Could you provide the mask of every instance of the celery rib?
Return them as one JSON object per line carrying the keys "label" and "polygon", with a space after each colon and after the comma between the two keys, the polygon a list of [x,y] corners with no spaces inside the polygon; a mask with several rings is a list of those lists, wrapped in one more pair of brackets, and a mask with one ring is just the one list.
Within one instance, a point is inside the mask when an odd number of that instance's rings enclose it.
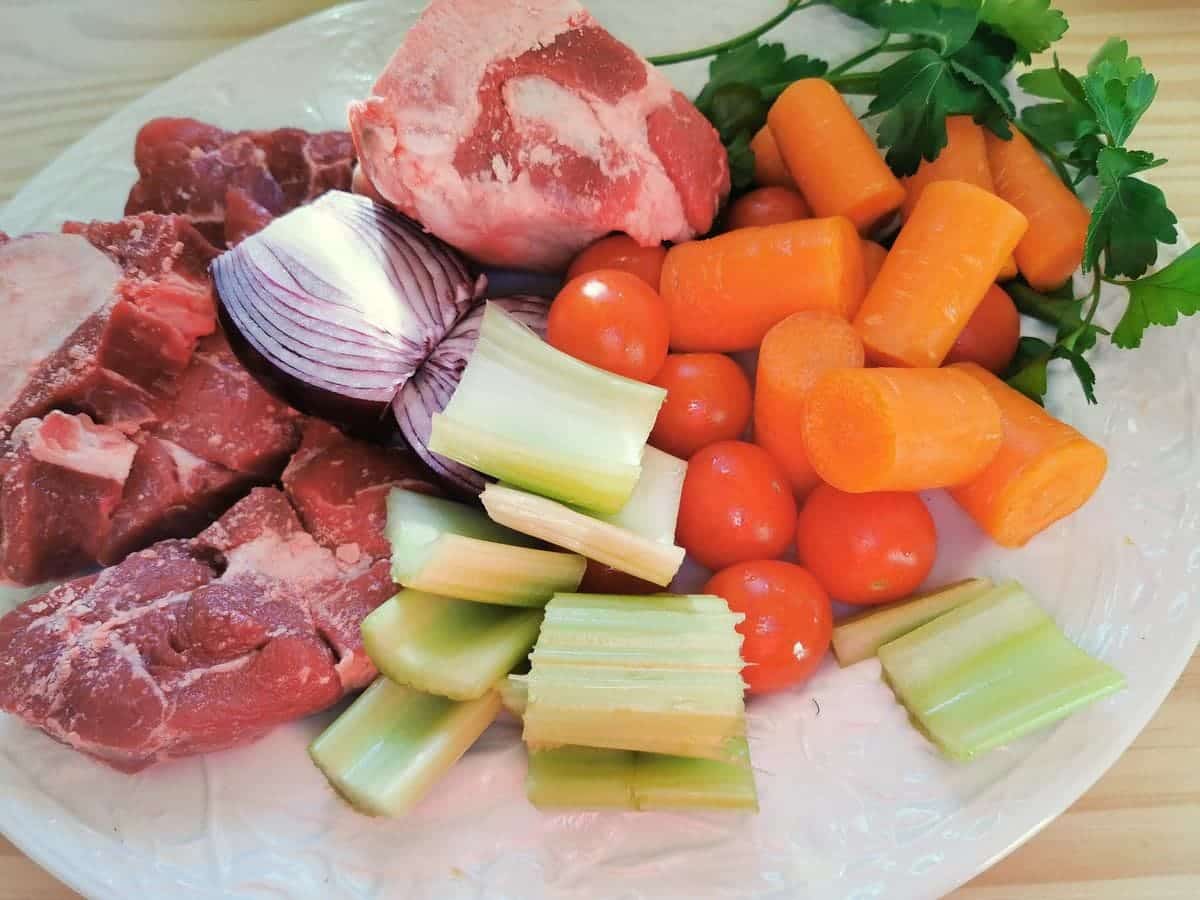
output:
{"label": "celery rib", "polygon": [[630,499],[640,475],[644,448],[666,391],[600,370],[555,349],[492,303],[484,313],[478,344],[444,413],[434,416],[429,449],[520,488],[599,513],[615,513]]}
{"label": "celery rib", "polygon": [[834,628],[832,642],[834,653],[840,665],[845,667],[875,656],[881,646],[988,592],[994,586],[988,578],[976,578],[950,584],[931,592],[915,596],[902,602],[863,612],[842,621]]}
{"label": "celery rib", "polygon": [[674,544],[674,534],[686,463],[648,447],[643,471],[631,498],[615,515],[604,517],[594,517],[561,503],[507,486],[489,485],[480,498],[491,519],[497,523],[572,551],[660,586],[668,586],[683,563],[685,551]]}
{"label": "celery rib", "polygon": [[406,589],[369,614],[361,626],[366,651],[381,673],[394,681],[422,691],[459,700],[477,699],[496,686],[530,650],[537,638],[542,618],[541,610],[509,608],[438,596]]}
{"label": "celery rib", "polygon": [[573,746],[639,751],[728,761],[736,753],[735,742],[745,734],[744,684],[741,678],[741,636],[735,629],[740,620],[719,597],[618,597],[559,594],[549,603],[540,636],[531,657],[531,671],[525,679],[528,695],[524,718],[524,740],[533,749]]}
{"label": "celery rib", "polygon": [[531,548],[532,539],[492,522],[482,511],[454,502],[396,488],[389,494],[387,533],[392,546],[392,577],[407,588],[466,600],[511,606],[542,607],[556,591],[577,589],[586,567],[586,559],[574,554]]}
{"label": "celery rib", "polygon": [[1124,678],[1117,671],[1076,647],[1018,583],[1008,582],[881,647],[878,652],[888,682],[924,732],[950,757],[964,761],[1058,720],[1124,686]]}
{"label": "celery rib", "polygon": [[500,707],[500,696],[493,691],[476,700],[460,702],[422,693],[380,677],[308,747],[310,756],[339,794],[358,810],[372,815],[398,817],[410,810],[479,737],[497,715]]}

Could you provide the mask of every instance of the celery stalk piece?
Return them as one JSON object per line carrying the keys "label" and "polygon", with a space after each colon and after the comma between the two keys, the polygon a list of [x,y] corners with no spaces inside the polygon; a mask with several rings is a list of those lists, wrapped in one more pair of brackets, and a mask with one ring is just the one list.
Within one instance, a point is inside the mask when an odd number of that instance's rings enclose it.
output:
{"label": "celery stalk piece", "polygon": [[615,513],[628,501],[640,476],[644,448],[666,391],[618,376],[582,362],[550,346],[494,304],[489,304],[483,317],[479,340],[445,412],[434,416],[429,449],[520,488],[600,513]]}
{"label": "celery stalk piece", "polygon": [[509,487],[492,484],[485,488],[481,500],[490,517],[496,522],[661,586],[669,585],[683,562],[686,551],[672,544],[664,544],[575,510],[565,504]]}
{"label": "celery stalk piece", "polygon": [[530,752],[526,780],[526,794],[531,803],[540,808],[563,807],[585,809],[610,808],[636,810],[634,793],[635,761],[638,754],[629,751],[599,749],[583,747],[564,747],[557,749]]}
{"label": "celery stalk piece", "polygon": [[517,718],[523,718],[527,707],[528,699],[528,690],[526,676],[510,675],[497,684],[503,707]]}
{"label": "celery stalk piece", "polygon": [[734,742],[736,758],[733,763],[648,753],[575,747],[530,752],[526,787],[528,799],[539,808],[617,808],[635,810],[687,809],[698,810],[757,810],[757,796],[745,739]]}
{"label": "celery stalk piece", "polygon": [[444,597],[405,589],[367,616],[361,627],[365,649],[382,674],[394,681],[422,691],[459,700],[477,699],[496,686],[530,650],[537,638],[543,614],[537,609],[509,608]]}
{"label": "celery stalk piece", "polygon": [[646,753],[637,754],[634,782],[634,799],[639,810],[687,809],[758,810],[758,799],[745,738],[732,742],[733,761],[725,762]]}
{"label": "celery stalk piece", "polygon": [[310,745],[308,753],[336,790],[355,808],[372,815],[398,817],[410,810],[478,738],[499,713],[500,696],[493,691],[474,701],[458,702],[422,693],[380,677]]}
{"label": "celery stalk piece", "polygon": [[389,492],[387,533],[392,547],[392,578],[411,589],[467,600],[511,606],[542,607],[556,591],[577,589],[586,567],[586,560],[579,555],[531,548],[532,539],[495,524],[482,511],[466,505],[401,489]]}
{"label": "celery stalk piece", "polygon": [[835,656],[843,668],[877,655],[879,647],[988,592],[993,588],[993,583],[984,577],[957,582],[897,603],[863,612],[842,621],[833,630],[832,644]]}
{"label": "celery stalk piece", "polygon": [[528,699],[524,717],[524,738],[533,750],[568,745],[642,751],[729,761],[736,756],[736,740],[745,734],[744,693],[739,652],[742,638],[734,629],[741,620],[719,597],[620,597],[558,594],[549,604],[527,677]]}
{"label": "celery stalk piece", "polygon": [[1084,705],[1122,689],[1123,675],[1074,646],[1018,583],[1010,581],[878,649],[885,675],[894,691],[926,734],[952,759],[966,760],[1064,717]]}
{"label": "celery stalk piece", "polygon": [[650,446],[645,447],[642,465],[642,474],[629,500],[614,514],[596,516],[601,520],[663,545],[674,545],[678,514],[683,485],[687,471],[687,462]]}

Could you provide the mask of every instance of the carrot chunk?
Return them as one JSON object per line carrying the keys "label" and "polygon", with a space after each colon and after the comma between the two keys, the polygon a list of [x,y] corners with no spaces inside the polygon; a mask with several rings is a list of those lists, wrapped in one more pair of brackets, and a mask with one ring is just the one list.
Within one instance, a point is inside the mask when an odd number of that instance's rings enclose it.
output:
{"label": "carrot chunk", "polygon": [[881,491],[915,491],[962,484],[979,475],[998,452],[1003,434],[1000,409],[988,390],[972,376],[956,369],[876,369],[842,369],[824,374],[809,391],[805,404],[802,431],[806,453],[818,476],[839,490],[854,493]]}
{"label": "carrot chunk", "polygon": [[819,309],[848,319],[860,301],[865,290],[862,244],[851,222],[841,217],[795,221],[764,227],[739,229],[711,239],[676,245],[667,253],[659,292],[669,308],[672,349],[679,351],[706,351],[729,352],[756,348],[771,327],[794,312]]}
{"label": "carrot chunk", "polygon": [[1066,281],[1081,264],[1090,218],[1087,208],[1062,182],[1024,135],[1014,129],[1012,139],[1007,141],[989,133],[985,137],[990,167],[998,195],[1021,211],[1029,221],[1029,229],[1014,251],[1017,265],[1029,284],[1037,290],[1051,290]]}
{"label": "carrot chunk", "polygon": [[776,100],[768,114],[768,125],[788,170],[816,215],[824,217],[841,215],[849,218],[860,231],[865,231],[901,206],[905,196],[905,189],[891,171],[861,123],[836,89],[823,79],[811,78],[795,82]]}
{"label": "carrot chunk", "polygon": [[796,185],[781,155],[777,144],[768,126],[763,125],[750,144],[755,160],[755,182],[762,187],[778,186],[795,189]]}
{"label": "carrot chunk", "polygon": [[887,257],[888,251],[881,245],[873,241],[864,240],[863,247],[865,274],[865,281],[868,289],[875,281]]}
{"label": "carrot chunk", "polygon": [[773,327],[766,335],[759,350],[754,401],[754,440],[776,460],[784,470],[796,494],[802,498],[821,481],[805,453],[802,431],[805,399],[814,384],[824,373],[838,369],[861,368],[864,364],[864,351],[858,335],[845,319],[828,313],[803,312],[791,315]]}
{"label": "carrot chunk", "polygon": [[966,373],[986,389],[1001,410],[1004,437],[998,453],[981,473],[950,491],[953,498],[995,542],[1006,547],[1020,547],[1046,528],[1080,508],[1094,494],[1105,474],[1108,459],[1104,450],[1072,427],[1054,418],[1044,409],[975,363],[961,363],[948,368]]}
{"label": "carrot chunk", "polygon": [[876,364],[918,367],[939,367],[1028,226],[1022,213],[988,191],[964,182],[945,181],[928,185],[895,242],[854,320],[869,357]]}

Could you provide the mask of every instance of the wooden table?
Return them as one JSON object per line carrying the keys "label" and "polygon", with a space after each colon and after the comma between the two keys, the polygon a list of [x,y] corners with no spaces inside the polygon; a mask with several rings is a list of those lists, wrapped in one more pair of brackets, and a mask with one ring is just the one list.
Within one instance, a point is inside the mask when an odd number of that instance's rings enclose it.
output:
{"label": "wooden table", "polygon": [[[0,203],[57,153],[110,113],[181,70],[226,47],[330,3],[326,0],[211,0],[198,4],[84,0],[0,0],[0,21],[6,24],[0,46]],[[1200,661],[1197,657],[1149,726],[1109,773],[1068,811],[1018,851],[952,895],[953,900],[1194,900],[1200,893]],[[1158,101],[1139,128],[1138,142],[1172,161],[1154,174],[1193,237],[1200,236],[1200,150],[1193,132],[1200,119],[1200,14],[1195,0],[1057,0],[1073,27],[1058,49],[1065,64],[1075,71],[1110,33],[1125,36],[1163,83]],[[0,900],[66,900],[75,896],[0,838]]]}

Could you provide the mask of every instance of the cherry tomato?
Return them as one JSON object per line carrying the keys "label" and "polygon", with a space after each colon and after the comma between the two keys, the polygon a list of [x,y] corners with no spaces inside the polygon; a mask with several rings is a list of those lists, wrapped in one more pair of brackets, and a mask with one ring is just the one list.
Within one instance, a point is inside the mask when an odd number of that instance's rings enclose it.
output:
{"label": "cherry tomato", "polygon": [[996,374],[1001,374],[1006,370],[1016,351],[1020,336],[1020,319],[1018,310],[1007,292],[993,284],[987,292],[948,354],[945,363],[970,361],[974,362]]}
{"label": "cherry tomato", "polygon": [[816,579],[802,566],[780,561],[765,560],[740,563],[723,570],[712,577],[702,590],[726,599],[732,611],[743,613],[746,619],[736,627],[743,636],[742,657],[747,665],[743,669],[743,677],[751,693],[762,693],[790,687],[808,678],[818,668],[830,645],[833,625],[830,599]]}
{"label": "cherry tomato", "polygon": [[670,354],[652,383],[667,390],[667,398],[659,413],[648,443],[679,458],[687,459],[699,449],[717,441],[737,439],[745,430],[751,414],[752,392],[749,380],[739,365],[726,355],[715,353],[692,353],[688,354]]}
{"label": "cherry tomato", "polygon": [[596,561],[589,559],[579,590],[580,593],[619,595],[642,595],[664,592],[664,588]]}
{"label": "cherry tomato", "polygon": [[767,452],[752,444],[738,441],[723,441],[704,447],[690,458],[682,492],[677,528],[677,541],[702,565],[713,570],[749,560],[773,558],[781,554],[791,541],[796,519],[796,506],[792,491],[781,468]]}
{"label": "cherry tomato", "polygon": [[888,492],[853,494],[841,492],[823,483],[810,494],[797,520],[797,556],[833,598],[854,605],[873,605],[898,600],[911,594],[926,579],[935,562],[937,546],[936,526],[928,510],[917,494]]}
{"label": "cherry tomato", "polygon": [[811,217],[810,209],[801,194],[794,189],[778,186],[767,186],[748,192],[733,203],[728,212],[726,223],[728,230],[772,225]]}
{"label": "cherry tomato", "polygon": [[659,290],[661,272],[667,250],[662,245],[643,247],[628,235],[616,234],[599,240],[582,251],[572,262],[566,275],[569,281],[581,275],[604,269],[614,269],[628,272],[641,278],[655,290]]}
{"label": "cherry tomato", "polygon": [[657,292],[635,275],[616,270],[601,270],[580,276],[567,284],[552,303],[548,318],[547,339],[551,345],[585,362],[638,381],[648,381],[656,375],[666,358],[669,338],[669,322],[667,308]]}

